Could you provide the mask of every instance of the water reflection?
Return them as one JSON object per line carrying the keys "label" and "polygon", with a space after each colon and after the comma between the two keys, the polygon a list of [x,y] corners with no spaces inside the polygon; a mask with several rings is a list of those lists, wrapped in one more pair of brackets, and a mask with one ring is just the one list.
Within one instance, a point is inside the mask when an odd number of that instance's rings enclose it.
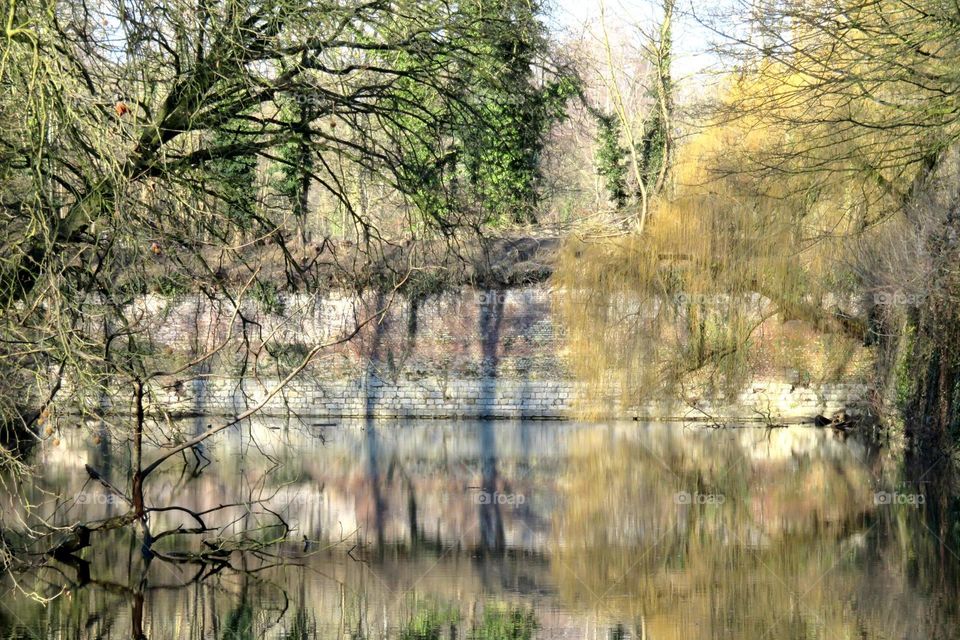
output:
{"label": "water reflection", "polygon": [[[264,421],[237,430],[206,452],[213,462],[197,476],[174,467],[150,487],[150,503],[173,502],[199,510],[260,496],[296,530],[280,553],[230,554],[196,562],[177,556],[173,541],[150,563],[141,558],[136,539],[121,533],[99,536],[80,562],[58,562],[15,576],[18,584],[50,596],[67,591],[45,608],[19,594],[8,577],[9,594],[0,601],[0,637],[151,638],[684,638],[957,638],[960,567],[957,488],[941,467],[902,466],[852,440],[843,441],[822,430],[801,428],[716,430],[663,424],[441,423],[307,427]],[[64,523],[105,514],[111,506],[86,479],[82,465],[105,454],[98,443],[71,442],[42,452],[46,485],[32,488],[34,500],[50,519]],[[257,513],[241,510],[218,521],[224,537],[258,527]],[[164,528],[177,525],[177,513],[162,513]],[[113,451],[115,474],[127,463]]]}

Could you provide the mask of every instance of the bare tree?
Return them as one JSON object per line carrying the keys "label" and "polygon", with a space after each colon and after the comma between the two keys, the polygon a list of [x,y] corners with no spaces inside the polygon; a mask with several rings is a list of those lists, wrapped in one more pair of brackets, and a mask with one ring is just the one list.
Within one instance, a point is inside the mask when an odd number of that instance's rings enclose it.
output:
{"label": "bare tree", "polygon": [[[151,507],[143,501],[143,486],[160,465],[258,410],[260,402],[228,421],[190,437],[147,426],[158,386],[181,383],[214,357],[233,352],[241,376],[257,376],[258,360],[274,341],[244,309],[251,296],[272,305],[279,286],[325,288],[330,282],[315,267],[322,254],[345,283],[361,288],[378,279],[361,272],[391,247],[407,250],[424,236],[453,244],[460,229],[477,232],[483,219],[471,208],[456,206],[459,141],[467,130],[487,140],[497,137],[499,99],[515,104],[525,89],[489,71],[490,40],[530,26],[510,13],[430,0],[315,2],[226,0],[139,2],[100,0],[38,4],[11,0],[0,55],[0,169],[3,175],[0,199],[0,369],[8,383],[0,396],[0,419],[6,444],[51,438],[57,415],[100,416],[104,398],[120,398],[133,419],[122,432],[134,450],[130,486],[116,488],[129,500],[130,512],[96,527],[141,526],[146,546],[163,534],[148,530]],[[232,310],[231,332],[216,344],[199,345],[185,362],[166,362],[157,350],[142,295],[155,292],[167,297],[188,292]],[[358,242],[350,252],[326,240],[294,253],[288,241],[297,228],[303,241],[303,209],[312,185],[344,212]],[[349,172],[374,176],[402,202],[392,226],[404,232],[399,237],[383,232],[380,219],[355,204]],[[300,182],[295,223],[264,203],[264,164],[287,166]],[[296,363],[278,374],[269,400],[330,343],[308,344]],[[386,273],[378,284],[389,293],[408,280],[410,263]],[[358,316],[354,332],[384,311],[377,304]],[[163,447],[164,453],[148,462],[147,443]],[[3,462],[16,465],[14,451],[4,448]],[[193,533],[205,533],[198,517]],[[277,152],[292,145],[294,156]]]}

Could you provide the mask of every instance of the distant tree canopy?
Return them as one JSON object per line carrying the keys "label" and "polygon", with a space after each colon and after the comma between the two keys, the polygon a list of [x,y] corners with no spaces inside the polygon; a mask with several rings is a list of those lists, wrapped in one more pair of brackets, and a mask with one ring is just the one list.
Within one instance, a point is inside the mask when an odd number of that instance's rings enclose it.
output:
{"label": "distant tree canopy", "polygon": [[[365,247],[431,233],[446,235],[501,219],[531,221],[537,189],[539,150],[550,123],[562,116],[565,97],[576,83],[571,73],[552,68],[537,4],[513,1],[448,3],[431,0],[310,1],[274,0],[28,2],[11,0],[0,55],[0,226],[0,367],[25,386],[5,397],[4,414],[16,413],[15,401],[31,395],[51,368],[110,370],[121,365],[131,375],[139,365],[131,336],[105,344],[87,332],[88,318],[114,314],[144,288],[151,261],[159,254],[169,257],[164,291],[185,287],[212,292],[220,288],[219,271],[224,262],[245,263],[242,245],[266,240],[280,246],[292,274],[304,268],[289,240],[296,231],[303,245],[312,190],[342,216],[344,234]],[[367,177],[394,207],[380,212],[362,202]],[[210,250],[219,249],[218,265],[210,263]],[[90,308],[92,293],[106,306]]]}

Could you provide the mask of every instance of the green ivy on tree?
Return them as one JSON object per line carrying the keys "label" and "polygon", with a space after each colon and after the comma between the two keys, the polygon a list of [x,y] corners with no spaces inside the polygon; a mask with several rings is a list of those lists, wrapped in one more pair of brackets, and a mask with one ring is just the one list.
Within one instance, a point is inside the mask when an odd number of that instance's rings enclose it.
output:
{"label": "green ivy on tree", "polygon": [[481,47],[486,64],[477,71],[495,81],[476,83],[482,89],[473,91],[471,95],[476,107],[492,126],[466,130],[463,135],[461,157],[467,179],[483,208],[488,223],[507,222],[534,223],[541,158],[546,134],[551,126],[564,117],[566,101],[577,93],[578,83],[572,75],[564,72],[539,85],[534,77],[538,51],[542,51],[545,44],[544,26],[538,20],[540,4],[525,0],[497,0],[465,5],[466,10],[474,12],[484,25]]}
{"label": "green ivy on tree", "polygon": [[290,140],[277,149],[277,155],[280,161],[277,171],[279,179],[275,184],[278,193],[286,198],[290,205],[297,223],[298,236],[302,244],[306,244],[310,187],[314,165],[310,127],[315,115],[308,99],[295,100],[291,99],[282,104],[279,118],[288,124],[293,133]]}
{"label": "green ivy on tree", "polygon": [[[224,208],[224,214],[232,225],[245,230],[252,227],[256,214],[257,199],[256,188],[256,171],[257,159],[255,153],[251,152],[211,160],[205,168],[205,174],[212,191],[219,202]],[[218,147],[241,144],[248,132],[246,123],[240,119],[232,119],[212,133],[212,143]]]}
{"label": "green ivy on tree", "polygon": [[626,184],[627,180],[627,168],[626,161],[627,151],[620,143],[620,127],[618,118],[613,114],[598,112],[594,114],[597,121],[597,150],[596,155],[597,173],[603,179],[610,198],[618,210],[627,204],[628,197]]}

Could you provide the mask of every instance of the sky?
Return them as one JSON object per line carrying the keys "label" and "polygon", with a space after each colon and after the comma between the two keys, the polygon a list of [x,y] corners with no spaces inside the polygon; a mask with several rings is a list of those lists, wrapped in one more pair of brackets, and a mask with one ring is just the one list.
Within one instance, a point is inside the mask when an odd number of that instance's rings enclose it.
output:
{"label": "sky", "polygon": [[[578,39],[585,34],[589,38],[591,33],[584,26],[590,23],[598,24],[601,14],[601,7],[605,5],[605,20],[610,31],[635,32],[637,25],[648,28],[658,23],[660,12],[660,0],[604,0],[603,5],[600,0],[548,0],[549,27],[555,34]],[[709,52],[710,45],[717,40],[717,36],[693,17],[693,13],[702,16],[713,10],[730,8],[735,0],[679,0],[675,12],[674,37],[674,75],[681,80],[694,81],[718,67],[719,60],[716,55]]]}

